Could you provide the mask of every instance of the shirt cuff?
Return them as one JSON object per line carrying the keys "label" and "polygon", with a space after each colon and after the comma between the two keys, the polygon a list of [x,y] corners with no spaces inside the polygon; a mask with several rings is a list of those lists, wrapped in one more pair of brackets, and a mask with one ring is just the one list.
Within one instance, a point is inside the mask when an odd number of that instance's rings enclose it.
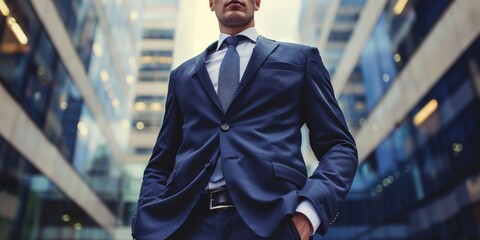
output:
{"label": "shirt cuff", "polygon": [[297,212],[304,214],[308,219],[313,229],[312,235],[314,234],[320,225],[321,223],[321,221],[312,203],[308,200],[304,200],[297,206],[296,211]]}

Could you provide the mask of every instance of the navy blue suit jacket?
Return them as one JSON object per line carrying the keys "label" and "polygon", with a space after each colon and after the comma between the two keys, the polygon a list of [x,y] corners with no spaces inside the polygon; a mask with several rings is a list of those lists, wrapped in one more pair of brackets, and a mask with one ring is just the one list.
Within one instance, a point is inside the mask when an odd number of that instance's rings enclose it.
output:
{"label": "navy blue suit jacket", "polygon": [[[229,109],[224,113],[205,66],[205,60],[208,53],[214,50],[216,43],[212,44],[205,52],[181,65],[171,73],[164,120],[151,157],[145,171],[136,215],[133,220],[133,236],[137,239],[164,239],[173,233],[185,220],[204,191],[217,160],[221,154],[223,171],[228,190],[239,214],[249,227],[260,236],[268,236],[272,234],[284,216],[294,213],[300,201],[307,199],[313,204],[321,220],[321,224],[317,232],[324,234],[336,215],[340,204],[350,187],[357,167],[357,153],[354,141],[348,130],[342,113],[336,101],[327,71],[316,48],[273,41],[260,36],[253,51],[251,58]],[[320,163],[308,179],[301,151],[301,128],[305,123],[309,129],[310,146]]]}

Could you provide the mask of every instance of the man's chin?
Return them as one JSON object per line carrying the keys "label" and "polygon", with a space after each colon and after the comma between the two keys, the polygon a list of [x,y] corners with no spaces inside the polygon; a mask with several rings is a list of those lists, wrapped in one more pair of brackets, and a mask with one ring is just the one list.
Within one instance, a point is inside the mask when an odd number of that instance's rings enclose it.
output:
{"label": "man's chin", "polygon": [[232,12],[230,13],[225,15],[225,16],[222,22],[223,22],[223,25],[230,27],[236,27],[240,26],[247,25],[253,20],[253,17],[250,17],[246,16],[246,14],[242,12]]}
{"label": "man's chin", "polygon": [[231,19],[237,19],[246,18],[247,14],[245,12],[241,11],[227,11],[229,12],[225,13],[224,17],[226,20]]}

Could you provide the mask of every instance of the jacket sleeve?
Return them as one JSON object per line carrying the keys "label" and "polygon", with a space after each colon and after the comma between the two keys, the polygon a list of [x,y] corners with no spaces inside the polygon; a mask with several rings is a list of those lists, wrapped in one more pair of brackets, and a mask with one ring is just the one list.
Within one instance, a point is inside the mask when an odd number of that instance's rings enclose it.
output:
{"label": "jacket sleeve", "polygon": [[174,84],[175,72],[172,72],[170,78],[167,95],[164,119],[150,159],[145,170],[138,203],[138,208],[139,208],[157,199],[161,198],[166,187],[167,181],[173,170],[175,163],[175,158],[182,140],[182,125],[183,121],[176,97]]}
{"label": "jacket sleeve", "polygon": [[306,184],[299,192],[299,196],[301,200],[308,199],[314,206],[322,223],[316,231],[324,236],[329,226],[335,220],[340,203],[342,202],[351,186],[358,164],[358,158],[354,140],[348,129],[343,115],[335,98],[329,75],[316,48],[311,48],[308,53],[303,96],[305,121],[309,130],[309,138],[311,147],[315,155],[319,162],[318,166],[307,180]]}

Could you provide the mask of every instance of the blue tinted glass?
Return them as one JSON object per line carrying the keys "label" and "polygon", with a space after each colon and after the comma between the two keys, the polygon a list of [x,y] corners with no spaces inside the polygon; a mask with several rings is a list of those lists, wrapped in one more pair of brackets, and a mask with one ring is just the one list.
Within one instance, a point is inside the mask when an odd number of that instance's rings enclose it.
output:
{"label": "blue tinted glass", "polygon": [[[339,218],[336,223],[340,226],[336,232],[333,226],[329,233],[332,238],[348,235],[352,239],[434,239],[479,238],[475,225],[468,221],[473,217],[478,217],[478,213],[471,213],[480,205],[465,196],[464,188],[467,184],[470,189],[478,187],[475,180],[480,170],[480,149],[477,142],[480,137],[480,99],[478,93],[478,86],[480,59],[480,39],[477,39],[465,53],[438,81],[412,109],[406,118],[396,125],[392,131],[361,164],[352,189],[343,206],[343,211],[348,211],[346,218]],[[437,101],[437,107],[421,122],[414,123],[413,119],[432,99]],[[354,209],[364,208],[362,213]],[[346,228],[351,235],[345,234]]]}
{"label": "blue tinted glass", "polygon": [[54,89],[47,114],[47,119],[45,125],[45,132],[49,137],[59,148],[64,157],[70,161],[72,157],[76,141],[75,142],[77,131],[77,124],[79,120],[83,103],[83,102],[76,88],[65,69],[63,64],[59,64],[55,76],[56,79]]}
{"label": "blue tinted glass", "polygon": [[39,40],[39,47],[34,49],[33,60],[27,70],[27,84],[25,89],[22,103],[37,124],[41,126],[44,120],[47,105],[54,82],[53,73],[58,62],[58,57],[49,39],[44,32],[41,32]]}
{"label": "blue tinted glass", "polygon": [[0,238],[9,240],[24,239],[56,239],[63,240],[72,239],[72,236],[79,236],[73,239],[88,239],[97,240],[110,239],[108,233],[92,220],[86,212],[60,192],[55,185],[51,182],[11,147],[0,137],[0,198],[3,202],[0,205],[0,230]]}
{"label": "blue tinted glass", "polygon": [[6,23],[6,17],[2,14],[0,14],[0,81],[4,82],[11,92],[17,97],[21,96],[27,80],[27,74],[30,70],[31,54],[38,36],[38,32],[41,28],[37,17],[27,2],[23,1],[8,1],[8,7],[17,10],[12,12],[10,17],[13,17],[21,30],[27,38],[27,42],[23,43],[18,40]]}

